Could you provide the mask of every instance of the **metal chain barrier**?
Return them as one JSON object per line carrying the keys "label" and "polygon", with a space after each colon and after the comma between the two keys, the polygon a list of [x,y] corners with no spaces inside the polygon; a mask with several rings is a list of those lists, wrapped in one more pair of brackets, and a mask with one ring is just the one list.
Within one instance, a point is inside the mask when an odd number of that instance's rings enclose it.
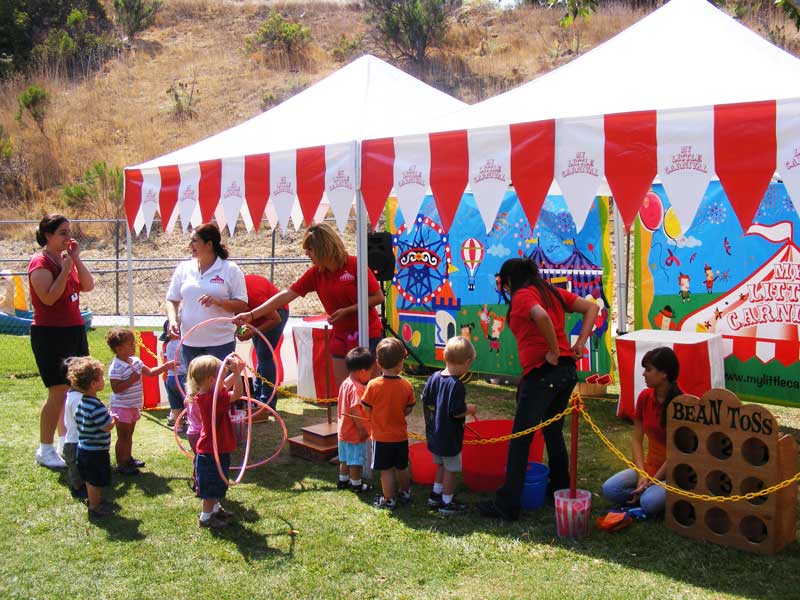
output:
{"label": "metal chain barrier", "polygon": [[[594,422],[585,408],[583,400],[579,393],[575,392],[570,399],[570,405],[563,411],[541,423],[525,430],[493,438],[464,440],[463,445],[485,445],[503,442],[533,434],[572,413],[577,411],[612,454],[641,477],[647,479],[651,484],[659,486],[677,495],[702,501],[723,503],[728,502],[748,501],[774,493],[791,485],[800,483],[800,471],[791,478],[757,492],[724,496],[716,496],[695,493],[669,484],[653,477],[634,463],[608,439]],[[277,390],[287,396],[322,405],[336,403],[339,398],[327,398],[319,399],[300,396],[288,389],[278,385]],[[137,345],[157,360],[160,358],[143,344],[139,332],[135,331]],[[249,372],[260,381],[274,388],[274,384],[263,377],[253,369],[246,365]],[[408,431],[408,439],[426,441],[426,436]],[[356,415],[350,415],[356,418],[362,419]]]}
{"label": "metal chain barrier", "polygon": [[587,411],[583,407],[578,411],[593,431],[601,440],[609,450],[629,468],[633,470],[641,477],[645,478],[653,484],[661,487],[677,495],[698,500],[721,503],[755,499],[778,491],[800,481],[800,473],[796,474],[791,478],[757,492],[751,492],[743,495],[713,496],[706,494],[699,494],[679,488],[655,478],[639,468],[618,449],[612,443],[592,420]]}

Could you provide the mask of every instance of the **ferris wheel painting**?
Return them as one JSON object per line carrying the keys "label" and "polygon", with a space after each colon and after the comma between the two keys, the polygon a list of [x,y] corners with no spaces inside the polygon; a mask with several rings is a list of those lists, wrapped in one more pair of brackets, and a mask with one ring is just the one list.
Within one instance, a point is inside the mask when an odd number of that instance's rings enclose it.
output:
{"label": "ferris wheel painting", "polygon": [[392,282],[397,291],[402,303],[400,308],[405,309],[412,307],[431,307],[437,294],[441,293],[449,278],[452,261],[449,237],[439,224],[430,218],[419,214],[410,229],[403,224],[398,228],[393,237],[393,241],[396,251],[396,273]]}

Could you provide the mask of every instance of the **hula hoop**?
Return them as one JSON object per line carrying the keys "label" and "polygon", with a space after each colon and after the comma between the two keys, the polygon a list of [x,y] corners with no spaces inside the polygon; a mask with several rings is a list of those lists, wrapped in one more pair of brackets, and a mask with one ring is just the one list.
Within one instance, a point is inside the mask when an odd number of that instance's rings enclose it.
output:
{"label": "hula hoop", "polygon": [[[229,359],[234,358],[241,362],[246,369],[250,369],[246,362],[234,352],[226,356],[219,368],[212,398],[211,428],[213,452],[218,472],[222,480],[230,487],[239,484],[242,480],[246,470],[266,464],[275,458],[283,449],[288,439],[288,433],[285,423],[279,414],[269,404],[277,392],[277,386],[273,386],[273,391],[266,403],[252,398],[249,381],[245,378],[244,384],[247,401],[247,435],[243,459],[241,465],[229,468],[240,471],[236,479],[232,481],[227,478],[222,469],[218,447],[216,421],[219,384],[224,380],[224,376]],[[268,410],[280,425],[282,430],[282,438],[281,443],[277,450],[267,458],[252,464],[248,464],[252,437],[253,418],[264,410]],[[217,321],[234,321],[231,317],[217,317],[199,323],[192,327],[180,341],[176,351],[176,357],[180,357],[180,349],[185,338],[196,329],[209,323]],[[185,449],[175,428],[173,432],[177,444],[182,453],[192,459],[194,455]],[[263,334],[249,324],[244,324],[261,337],[275,357],[275,350]],[[179,358],[174,367],[176,382],[185,402],[186,392],[181,388],[177,372]],[[186,414],[188,408],[184,408],[179,414],[176,423]],[[252,410],[252,403],[261,406],[254,414]]]}
{"label": "hula hoop", "polygon": [[[211,323],[223,321],[228,322],[234,322],[234,317],[215,317],[198,323],[189,329],[184,336],[180,338],[175,355],[175,363],[173,367],[173,371],[178,389],[185,402],[186,397],[186,393],[181,384],[178,374],[178,368],[180,364],[181,349],[184,344],[184,340],[195,330]],[[257,329],[250,324],[241,325],[248,328],[260,337],[263,342],[267,345],[273,358],[273,362],[277,365],[275,349],[266,337]],[[273,385],[272,392],[266,402],[271,403],[277,393],[277,385]],[[253,416],[260,414],[264,410],[263,405]],[[188,375],[188,364],[186,366]]]}

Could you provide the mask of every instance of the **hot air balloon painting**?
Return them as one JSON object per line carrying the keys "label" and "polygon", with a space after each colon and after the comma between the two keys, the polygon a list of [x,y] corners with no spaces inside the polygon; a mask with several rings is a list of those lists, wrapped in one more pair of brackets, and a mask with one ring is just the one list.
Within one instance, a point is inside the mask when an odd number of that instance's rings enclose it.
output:
{"label": "hot air balloon painting", "polygon": [[468,290],[473,291],[475,287],[475,277],[478,269],[485,256],[484,246],[477,238],[468,238],[463,243],[461,247],[461,256],[468,273]]}

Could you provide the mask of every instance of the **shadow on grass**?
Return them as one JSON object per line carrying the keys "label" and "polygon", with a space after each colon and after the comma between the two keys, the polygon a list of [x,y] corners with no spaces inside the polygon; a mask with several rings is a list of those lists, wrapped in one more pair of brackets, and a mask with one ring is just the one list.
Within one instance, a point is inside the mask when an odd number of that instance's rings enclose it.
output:
{"label": "shadow on grass", "polygon": [[[129,519],[117,513],[102,517],[89,517],[89,522],[105,531],[109,541],[128,542],[141,541],[147,537],[140,530],[141,520],[137,519]],[[119,505],[112,502],[116,509],[119,510]]]}
{"label": "shadow on grass", "polygon": [[[262,516],[255,510],[246,507],[241,503],[226,497],[225,506],[236,517],[224,529],[216,530],[211,530],[212,535],[221,539],[234,543],[242,556],[248,562],[256,562],[267,559],[291,560],[294,556],[295,535],[293,526],[289,521],[278,515],[272,515],[278,520],[284,523],[286,527],[279,527],[272,532],[264,534],[255,530],[251,525],[263,520]],[[283,538],[288,538],[288,550],[282,550],[274,545],[270,546],[270,541],[277,541]]]}
{"label": "shadow on grass", "polygon": [[125,496],[132,487],[138,488],[146,497],[154,497],[173,493],[169,483],[173,479],[163,477],[148,471],[143,470],[137,475],[125,475],[114,473],[112,481],[113,497],[118,498]]}

